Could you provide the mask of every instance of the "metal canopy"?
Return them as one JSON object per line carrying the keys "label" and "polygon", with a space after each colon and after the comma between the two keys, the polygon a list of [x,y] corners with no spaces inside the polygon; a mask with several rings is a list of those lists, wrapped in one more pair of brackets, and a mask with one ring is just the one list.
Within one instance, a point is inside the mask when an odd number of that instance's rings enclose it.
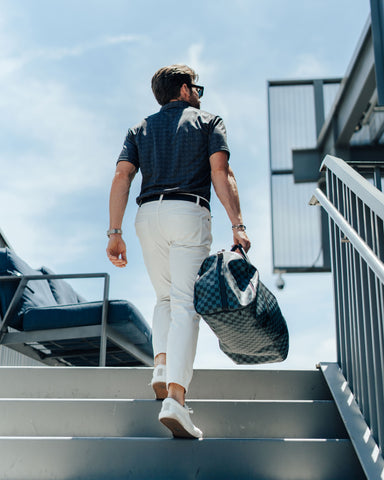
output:
{"label": "metal canopy", "polygon": [[384,77],[384,33],[378,34],[378,24],[383,31],[384,0],[371,0],[372,18],[367,21],[344,79],[281,80],[268,82],[268,102],[271,188],[273,266],[275,271],[298,272],[330,271],[328,225],[324,214],[307,209],[308,201],[315,187],[324,188],[320,168],[322,159],[328,154],[341,157],[347,162],[371,165],[374,169],[384,158],[384,108],[380,106],[380,89],[384,87],[384,78],[377,90],[381,66],[377,63],[378,53],[382,47],[380,60],[382,64]]}

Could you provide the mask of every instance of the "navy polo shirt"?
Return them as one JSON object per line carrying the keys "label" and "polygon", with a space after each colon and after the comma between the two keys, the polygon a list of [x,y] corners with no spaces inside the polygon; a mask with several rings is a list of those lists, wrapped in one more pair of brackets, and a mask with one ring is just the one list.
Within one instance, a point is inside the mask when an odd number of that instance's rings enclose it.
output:
{"label": "navy polo shirt", "polygon": [[225,151],[229,153],[226,137],[226,131],[222,118],[192,107],[189,103],[182,101],[174,101],[163,106],[159,112],[146,118],[139,124],[128,131],[118,162],[123,161],[129,161],[141,170],[142,176],[141,192],[137,200],[138,205],[141,199],[156,194],[181,192],[196,194],[210,201],[211,174],[209,158],[214,152]]}

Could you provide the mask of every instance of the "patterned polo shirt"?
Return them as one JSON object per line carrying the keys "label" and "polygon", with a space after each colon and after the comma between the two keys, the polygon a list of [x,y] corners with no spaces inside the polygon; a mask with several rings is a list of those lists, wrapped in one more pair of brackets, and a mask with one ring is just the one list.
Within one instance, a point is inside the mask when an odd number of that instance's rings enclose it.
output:
{"label": "patterned polo shirt", "polygon": [[222,118],[192,107],[189,103],[182,101],[174,101],[163,106],[159,112],[146,118],[139,124],[128,131],[118,162],[127,161],[135,165],[142,172],[142,182],[140,195],[136,200],[139,205],[140,200],[155,194],[170,193],[190,193],[198,195],[210,201],[211,175],[209,156],[216,152],[221,151],[229,152],[226,137],[226,131]]}

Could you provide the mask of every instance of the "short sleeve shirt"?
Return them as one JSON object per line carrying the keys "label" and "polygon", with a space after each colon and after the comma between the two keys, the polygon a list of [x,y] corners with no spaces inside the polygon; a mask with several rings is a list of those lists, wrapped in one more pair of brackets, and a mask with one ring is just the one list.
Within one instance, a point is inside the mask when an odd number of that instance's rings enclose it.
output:
{"label": "short sleeve shirt", "polygon": [[140,204],[140,200],[155,194],[177,193],[193,193],[210,201],[211,175],[209,156],[219,151],[225,151],[229,154],[224,123],[220,117],[200,110],[183,101],[174,101],[163,106],[159,112],[146,118],[139,124],[128,131],[118,162],[123,161],[131,162],[136,168],[141,170],[142,176],[141,191],[136,203]]}

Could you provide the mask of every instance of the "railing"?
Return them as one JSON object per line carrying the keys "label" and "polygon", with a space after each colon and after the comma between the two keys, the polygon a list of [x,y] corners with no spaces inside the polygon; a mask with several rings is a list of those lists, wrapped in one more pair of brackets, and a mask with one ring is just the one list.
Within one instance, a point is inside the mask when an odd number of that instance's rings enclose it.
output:
{"label": "railing", "polygon": [[384,446],[384,264],[384,194],[342,160],[328,155],[324,160],[322,166],[326,176],[327,195],[318,188],[315,194],[317,200],[329,215],[332,267],[334,283],[338,363],[344,374],[377,443],[383,452]]}

